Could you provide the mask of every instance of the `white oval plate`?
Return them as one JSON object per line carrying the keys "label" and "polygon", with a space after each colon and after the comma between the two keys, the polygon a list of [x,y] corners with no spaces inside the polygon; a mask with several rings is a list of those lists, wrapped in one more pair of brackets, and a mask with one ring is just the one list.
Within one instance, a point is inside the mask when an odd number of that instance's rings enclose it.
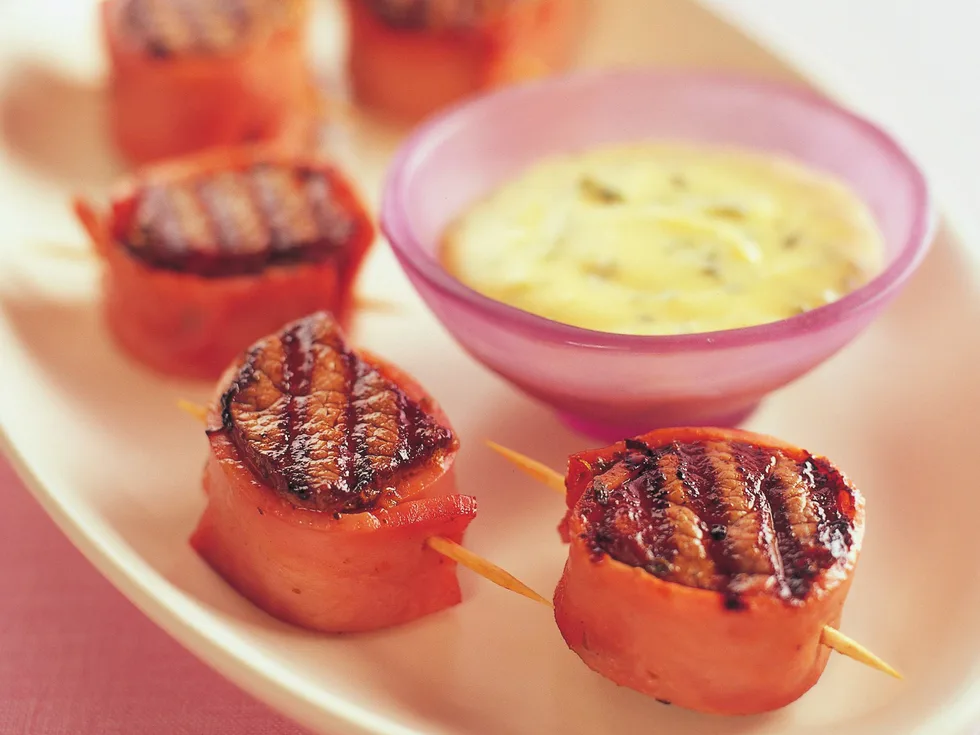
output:
{"label": "white oval plate", "polygon": [[[906,673],[899,683],[837,656],[816,687],[795,704],[773,714],[731,720],[668,708],[591,674],[565,646],[547,610],[462,573],[465,600],[458,607],[396,630],[355,637],[316,636],[274,621],[230,590],[191,550],[186,541],[203,506],[199,475],[207,449],[201,429],[174,408],[177,397],[204,400],[209,387],[163,381],[131,364],[113,348],[99,317],[96,267],[83,256],[62,258],[52,246],[81,249],[82,237],[65,207],[71,190],[104,184],[115,170],[106,148],[94,84],[100,61],[91,5],[46,1],[4,5],[0,33],[0,131],[0,256],[0,409],[6,450],[40,502],[88,558],[150,617],[202,658],[254,694],[320,732],[425,733],[665,732],[676,733],[960,733],[980,717],[980,593],[976,534],[980,508],[974,459],[980,412],[976,378],[980,360],[980,278],[953,233],[943,228],[934,251],[901,299],[865,336],[826,365],[769,401],[749,425],[833,457],[866,492],[869,534],[841,627]],[[451,415],[464,443],[458,462],[460,487],[480,497],[480,512],[466,543],[545,592],[554,588],[565,554],[555,530],[563,504],[484,450],[482,440],[491,437],[559,467],[568,453],[591,445],[461,353],[423,308],[381,243],[362,281],[361,291],[398,302],[398,312],[365,314],[357,322],[357,341],[404,366],[435,394]],[[789,68],[698,7],[679,0],[604,0],[582,63],[657,62],[676,64],[721,64],[785,79],[795,76]],[[374,193],[397,135],[366,123],[345,138],[345,158],[367,192]],[[342,48],[328,13],[318,38],[323,57],[336,59]]]}

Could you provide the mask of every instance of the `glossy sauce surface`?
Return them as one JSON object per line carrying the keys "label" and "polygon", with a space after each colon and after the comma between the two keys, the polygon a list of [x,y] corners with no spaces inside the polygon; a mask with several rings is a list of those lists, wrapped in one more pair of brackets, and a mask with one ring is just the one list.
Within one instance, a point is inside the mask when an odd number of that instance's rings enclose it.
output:
{"label": "glossy sauce surface", "polygon": [[676,334],[714,331],[777,321],[829,303],[866,283],[883,268],[883,240],[867,207],[839,182],[787,160],[753,152],[678,144],[641,144],[589,151],[539,162],[464,213],[444,234],[442,262],[463,283],[493,299],[563,323],[601,331],[628,334]]}

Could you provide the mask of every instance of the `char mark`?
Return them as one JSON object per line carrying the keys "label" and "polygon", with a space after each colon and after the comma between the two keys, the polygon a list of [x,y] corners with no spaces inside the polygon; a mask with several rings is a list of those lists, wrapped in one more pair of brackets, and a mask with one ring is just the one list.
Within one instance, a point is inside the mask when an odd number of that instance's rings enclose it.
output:
{"label": "char mark", "polygon": [[474,28],[503,12],[510,4],[531,2],[535,0],[367,0],[368,9],[378,18],[391,28],[414,31],[429,30],[461,30]]}
{"label": "char mark", "polygon": [[334,513],[367,512],[398,497],[398,476],[434,456],[439,451],[455,447],[455,436],[384,374],[350,349],[330,316],[318,314],[292,324],[281,333],[262,341],[248,352],[240,370],[221,399],[222,427],[251,471],[298,507]]}
{"label": "char mark", "polygon": [[853,496],[843,477],[828,461],[808,456],[799,462],[779,449],[726,441],[679,443],[652,448],[634,440],[626,443],[624,451],[612,463],[600,468],[583,498],[589,543],[596,557],[605,554],[671,582],[720,592],[727,609],[743,609],[743,595],[770,592],[791,603],[806,597],[819,575],[846,559],[852,544]]}
{"label": "char mark", "polygon": [[807,456],[799,463],[778,452],[763,485],[764,494],[772,509],[776,535],[776,547],[781,563],[780,591],[785,598],[801,598],[806,596],[816,578],[825,570],[845,560],[852,543],[853,496],[839,472],[826,460]]}
{"label": "char mark", "polygon": [[128,38],[156,58],[165,59],[182,54],[215,54],[228,51],[246,40],[263,38],[284,25],[293,12],[296,4],[293,0],[122,0],[120,14],[121,26]]}
{"label": "char mark", "polygon": [[320,261],[341,256],[345,247],[357,235],[354,215],[340,206],[328,171],[306,166],[260,163],[243,170],[229,170],[203,174],[188,180],[149,184],[139,192],[125,245],[131,254],[154,267],[214,278],[259,273],[268,267]]}

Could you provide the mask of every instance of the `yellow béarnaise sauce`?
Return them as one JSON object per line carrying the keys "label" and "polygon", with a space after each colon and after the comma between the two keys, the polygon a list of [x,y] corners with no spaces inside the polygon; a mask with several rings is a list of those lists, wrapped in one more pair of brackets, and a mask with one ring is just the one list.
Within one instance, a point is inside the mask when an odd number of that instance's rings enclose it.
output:
{"label": "yellow b\u00e9arnaise sauce", "polygon": [[883,242],[872,215],[862,201],[838,180],[784,158],[756,152],[678,144],[632,144],[552,158],[537,163],[471,207],[447,229],[441,249],[442,264],[460,281],[490,298],[566,324],[612,333],[658,335],[713,331],[773,322],[830,303],[867,282],[883,268]]}

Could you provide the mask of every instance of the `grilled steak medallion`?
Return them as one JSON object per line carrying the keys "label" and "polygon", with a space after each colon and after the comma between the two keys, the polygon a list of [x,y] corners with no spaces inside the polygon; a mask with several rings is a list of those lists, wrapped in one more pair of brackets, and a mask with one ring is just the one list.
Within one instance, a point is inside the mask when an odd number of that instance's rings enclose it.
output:
{"label": "grilled steak medallion", "polygon": [[826,459],[790,454],[782,449],[720,439],[696,442],[676,442],[654,447],[629,439],[615,461],[592,469],[594,478],[582,503],[589,522],[589,544],[596,554],[608,554],[618,561],[644,569],[665,581],[722,592],[729,607],[737,608],[742,593],[771,591],[788,602],[805,598],[818,574],[847,559],[855,510],[853,492]]}
{"label": "grilled steak medallion", "polygon": [[109,63],[107,122],[117,149],[132,164],[141,165],[222,148],[269,143],[293,149],[307,149],[308,142],[314,139],[322,119],[318,88],[309,62],[308,31],[311,15],[311,0],[100,0],[100,24]]}
{"label": "grilled steak medallion", "polygon": [[174,376],[215,380],[246,347],[295,319],[320,311],[329,311],[343,327],[352,312],[355,281],[374,236],[374,226],[363,203],[339,170],[313,158],[262,148],[223,149],[142,168],[135,178],[121,182],[105,213],[78,199],[74,208],[104,263],[103,279],[105,315],[112,335],[128,354],[151,369]]}
{"label": "grilled steak medallion", "polygon": [[426,402],[413,402],[380,368],[351,351],[333,318],[323,312],[295,322],[280,333],[258,342],[248,353],[222,400],[222,427],[254,473],[295,505],[320,511],[359,512],[398,502],[396,474],[409,472],[414,465],[432,458],[438,452],[455,451],[457,443],[453,433],[427,412]]}
{"label": "grilled steak medallion", "polygon": [[351,348],[329,314],[314,313],[257,342],[225,372],[208,413],[210,455],[203,478],[208,504],[190,543],[216,572],[263,610],[280,619],[317,631],[353,633],[398,625],[455,605],[462,600],[454,562],[428,547],[427,539],[438,537],[459,543],[477,511],[476,499],[456,492],[452,467],[458,445],[446,416],[423,388],[398,366]]}
{"label": "grilled steak medallion", "polygon": [[337,203],[335,179],[327,168],[300,164],[258,162],[244,169],[208,171],[182,179],[148,183],[136,196],[134,215],[123,241],[133,255],[154,267],[215,277],[261,272],[265,267],[307,261],[315,262],[338,254],[357,235],[355,215]]}
{"label": "grilled steak medallion", "polygon": [[589,0],[345,0],[350,30],[348,67],[352,92],[358,103],[391,118],[405,122],[417,121],[460,99],[492,88],[539,78],[565,67],[587,24]]}
{"label": "grilled steak medallion", "polygon": [[717,714],[751,714],[777,709],[797,699],[819,679],[831,651],[820,643],[824,626],[837,627],[859,555],[864,525],[863,499],[829,461],[770,437],[737,430],[706,428],[662,429],[601,449],[571,455],[566,481],[568,509],[560,530],[569,547],[569,556],[554,597],[556,622],[568,646],[592,669],[621,685],[686,708]]}

